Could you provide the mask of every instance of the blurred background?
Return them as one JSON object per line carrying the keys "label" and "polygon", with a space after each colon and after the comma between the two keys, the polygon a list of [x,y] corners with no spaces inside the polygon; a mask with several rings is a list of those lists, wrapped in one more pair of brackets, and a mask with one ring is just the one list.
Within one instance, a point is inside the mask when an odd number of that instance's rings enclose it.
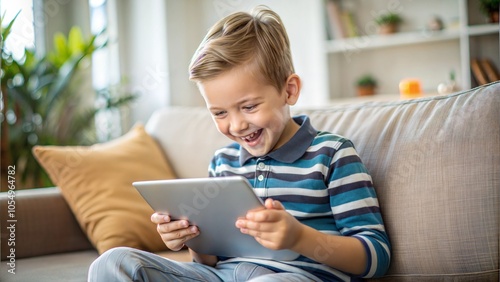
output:
{"label": "blurred background", "polygon": [[[303,80],[302,95],[297,107],[321,107],[350,102],[369,95],[369,100],[400,100],[401,82],[409,77],[417,82],[420,96],[440,95],[471,88],[498,79],[499,51],[498,0],[378,0],[146,0],[1,0],[3,48],[2,55],[2,165],[15,164],[22,175],[20,186],[32,187],[51,184],[30,155],[33,145],[86,145],[113,139],[123,134],[136,122],[146,122],[154,110],[169,106],[205,106],[196,86],[188,80],[188,65],[192,55],[210,26],[224,16],[236,11],[247,11],[259,4],[265,4],[280,14],[289,34],[296,71]],[[376,86],[370,94],[359,94],[358,87],[367,85]],[[397,25],[391,32],[384,29],[387,23]]]}

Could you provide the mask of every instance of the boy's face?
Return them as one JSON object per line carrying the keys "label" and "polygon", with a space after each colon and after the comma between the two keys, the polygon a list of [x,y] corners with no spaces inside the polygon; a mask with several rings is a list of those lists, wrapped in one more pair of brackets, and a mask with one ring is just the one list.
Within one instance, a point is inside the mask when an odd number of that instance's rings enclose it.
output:
{"label": "boy's face", "polygon": [[[300,82],[299,77],[293,74],[280,94],[275,87],[264,84],[253,75],[249,70],[242,67],[237,67],[210,80],[198,83],[200,91],[219,131],[232,140],[238,143],[254,156],[262,156],[279,147],[285,143],[295,134],[299,127],[291,118],[288,106],[296,103],[299,94]],[[292,80],[291,87],[289,81]]]}

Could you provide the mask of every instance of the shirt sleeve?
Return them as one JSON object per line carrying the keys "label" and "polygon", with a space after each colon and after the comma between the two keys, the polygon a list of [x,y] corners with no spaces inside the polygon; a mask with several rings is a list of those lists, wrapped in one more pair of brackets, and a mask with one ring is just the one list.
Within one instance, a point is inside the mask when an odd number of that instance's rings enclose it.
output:
{"label": "shirt sleeve", "polygon": [[388,236],[386,232],[381,214],[376,192],[373,186],[372,179],[356,151],[353,145],[349,140],[345,140],[333,156],[330,166],[330,172],[328,189],[329,193],[331,209],[337,226],[340,232],[344,236],[351,236],[360,240],[364,246],[367,254],[368,260],[366,271],[361,277],[367,278],[374,277],[378,277],[384,275],[388,268],[390,263],[390,250],[391,248]]}

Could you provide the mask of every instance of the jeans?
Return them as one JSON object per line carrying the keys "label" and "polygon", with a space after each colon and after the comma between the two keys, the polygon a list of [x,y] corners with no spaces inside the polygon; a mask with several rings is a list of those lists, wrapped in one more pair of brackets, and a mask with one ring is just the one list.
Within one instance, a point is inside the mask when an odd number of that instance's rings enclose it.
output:
{"label": "jeans", "polygon": [[312,281],[304,275],[297,273],[277,273],[264,267],[248,262],[218,264],[216,268],[193,262],[177,262],[154,254],[131,248],[123,247],[110,249],[93,262],[89,270],[89,275],[88,280],[93,282],[102,281],[108,282],[117,281],[142,281],[146,282],[171,281],[204,281],[208,282],[225,281],[279,282],[308,281]]}

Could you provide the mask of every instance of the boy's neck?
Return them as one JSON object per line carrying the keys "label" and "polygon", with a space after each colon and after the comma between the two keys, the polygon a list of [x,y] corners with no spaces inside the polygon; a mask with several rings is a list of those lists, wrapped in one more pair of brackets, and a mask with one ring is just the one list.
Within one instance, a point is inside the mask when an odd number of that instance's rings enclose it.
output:
{"label": "boy's neck", "polygon": [[290,117],[284,129],[280,138],[277,143],[273,148],[271,151],[273,151],[279,148],[285,144],[296,134],[300,127],[300,125],[298,124]]}

